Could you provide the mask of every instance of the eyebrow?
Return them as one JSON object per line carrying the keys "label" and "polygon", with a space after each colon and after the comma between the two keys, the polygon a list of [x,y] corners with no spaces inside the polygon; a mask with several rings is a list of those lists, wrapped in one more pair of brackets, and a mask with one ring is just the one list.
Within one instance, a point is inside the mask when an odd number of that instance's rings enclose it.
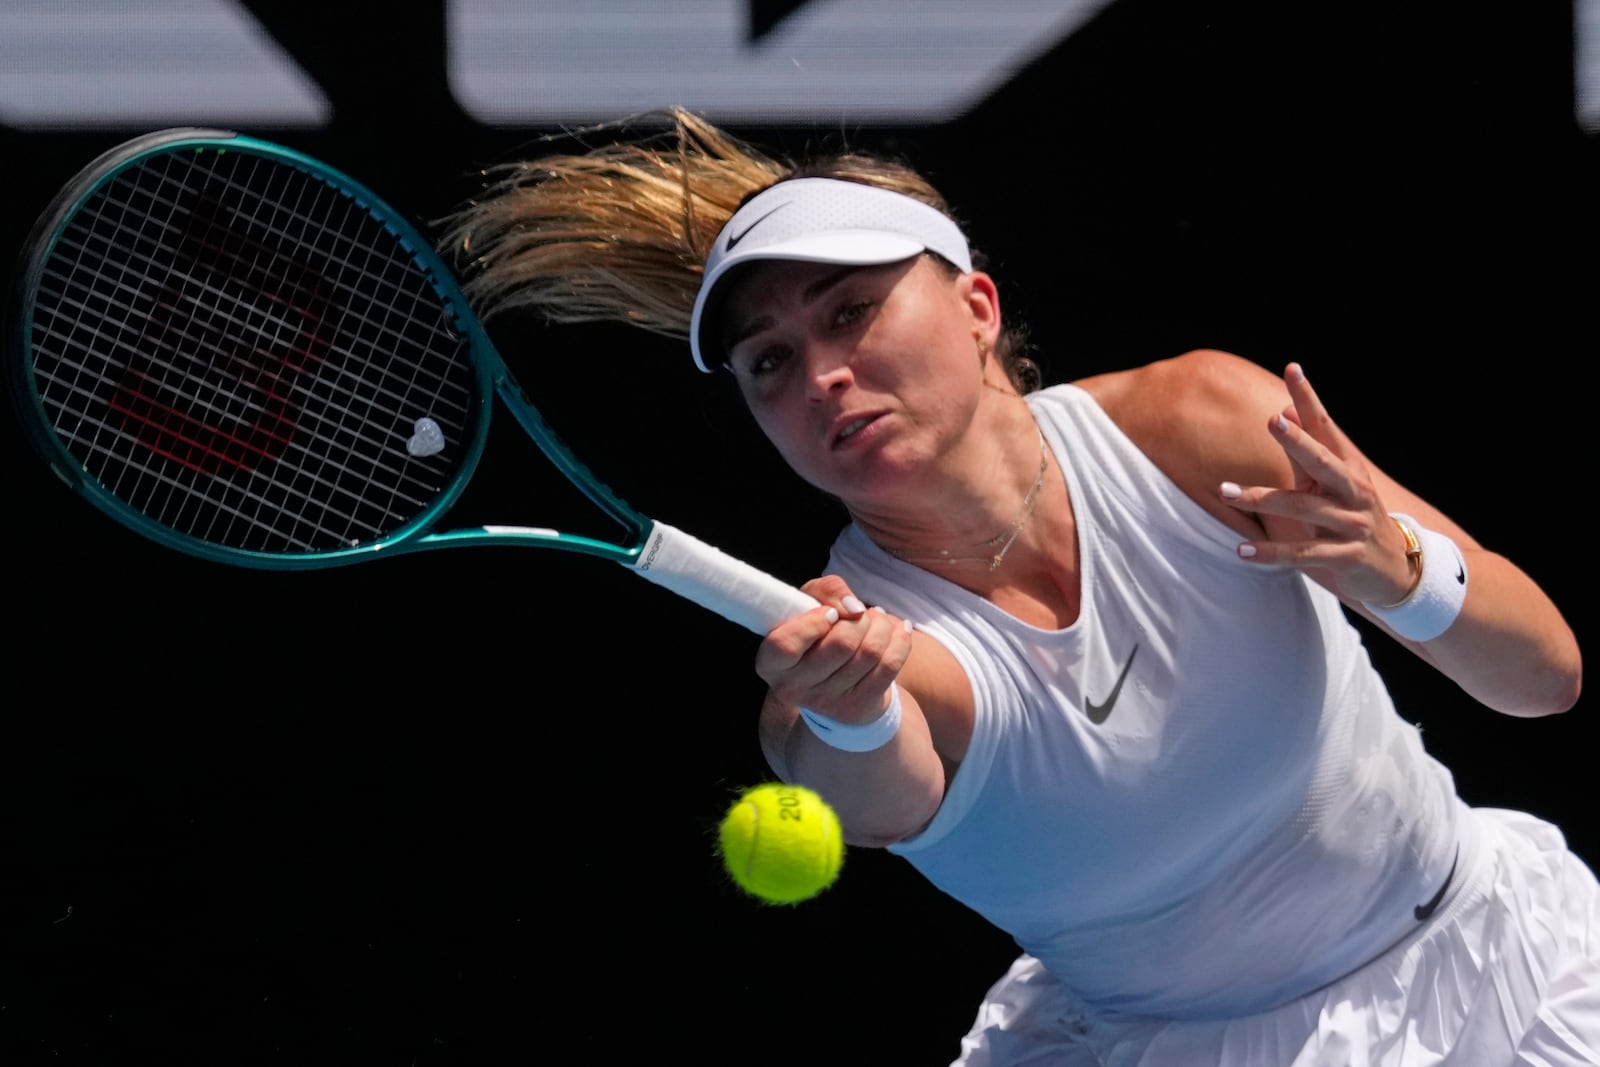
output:
{"label": "eyebrow", "polygon": [[[800,298],[802,305],[808,305],[814,302],[846,277],[862,269],[860,265],[847,265],[821,275],[801,291]],[[722,347],[724,356],[745,339],[756,334],[769,327],[773,321],[771,315],[759,315],[724,340]]]}

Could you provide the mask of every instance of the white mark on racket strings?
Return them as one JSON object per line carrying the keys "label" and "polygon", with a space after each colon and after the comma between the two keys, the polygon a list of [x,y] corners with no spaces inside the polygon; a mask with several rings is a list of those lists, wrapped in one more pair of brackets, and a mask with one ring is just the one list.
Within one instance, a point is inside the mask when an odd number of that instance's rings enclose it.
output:
{"label": "white mark on racket strings", "polygon": [[444,449],[446,443],[442,428],[431,418],[424,416],[415,421],[413,435],[408,439],[406,447],[409,454],[416,457],[425,457],[437,454]]}

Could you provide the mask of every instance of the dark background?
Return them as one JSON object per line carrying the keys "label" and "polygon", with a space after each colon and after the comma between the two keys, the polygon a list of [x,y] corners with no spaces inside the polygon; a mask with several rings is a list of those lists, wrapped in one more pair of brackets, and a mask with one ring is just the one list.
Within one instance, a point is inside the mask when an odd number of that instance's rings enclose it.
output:
{"label": "dark background", "polygon": [[[762,908],[729,886],[711,849],[716,822],[737,788],[768,776],[755,742],[751,635],[609,565],[524,549],[442,553],[299,577],[238,571],[165,553],[106,521],[40,470],[7,426],[4,451],[10,557],[0,849],[0,1062],[435,1064],[609,1062],[938,1064],[952,1057],[982,993],[1016,954],[1012,945],[884,854],[852,849],[837,887],[798,909]],[[937,126],[732,126],[781,153],[847,144],[905,155],[942,185],[997,274],[1008,315],[1027,322],[1053,383],[1209,346],[1230,349],[1275,369],[1300,359],[1335,416],[1374,459],[1532,573],[1588,640],[1591,364],[1596,352],[1597,139],[1575,121],[1572,10],[1560,4],[1283,5],[1213,0],[1120,0],[965,116]],[[817,572],[841,514],[778,466],[719,384],[695,374],[683,347],[628,332],[509,323],[496,328],[514,368],[588,462],[639,507],[798,583]],[[336,116],[325,130],[253,131],[329,160],[424,220],[472,195],[475,168],[518,156],[542,129],[487,129],[462,116],[447,92],[434,5],[404,5],[381,28],[336,9],[293,18],[251,7],[330,95]],[[1469,802],[1526,809],[1560,822],[1582,855],[1598,858],[1586,709],[1534,722],[1495,716],[1420,663],[1380,641],[1371,652]],[[95,154],[140,130],[0,131],[11,201],[3,243],[15,250],[56,187]],[[540,522],[530,446],[502,425],[461,518]],[[421,61],[382,62],[391,45]]]}

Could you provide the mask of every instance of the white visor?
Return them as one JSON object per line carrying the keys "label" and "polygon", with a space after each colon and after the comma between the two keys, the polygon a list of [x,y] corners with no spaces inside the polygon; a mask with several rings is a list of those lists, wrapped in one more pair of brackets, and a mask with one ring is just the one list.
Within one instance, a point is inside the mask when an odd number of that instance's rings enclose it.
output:
{"label": "white visor", "polygon": [[712,299],[720,281],[738,264],[763,260],[785,260],[864,266],[897,262],[927,251],[936,253],[966,273],[972,269],[968,243],[957,225],[942,212],[905,195],[857,182],[823,178],[803,178],[779,182],[751,198],[732,217],[719,234],[706,261],[691,320],[690,339],[695,365],[708,372],[724,360],[713,332],[717,326]]}

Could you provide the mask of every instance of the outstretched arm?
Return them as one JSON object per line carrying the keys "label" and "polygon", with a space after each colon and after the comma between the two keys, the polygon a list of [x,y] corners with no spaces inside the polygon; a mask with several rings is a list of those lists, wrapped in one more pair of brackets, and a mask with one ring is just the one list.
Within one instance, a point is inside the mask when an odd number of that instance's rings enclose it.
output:
{"label": "outstretched arm", "polygon": [[[1487,706],[1510,715],[1535,716],[1565,711],[1576,702],[1581,686],[1581,658],[1574,634],[1546,593],[1510,560],[1485,548],[1446,515],[1369,462],[1330,417],[1298,364],[1290,364],[1282,377],[1290,402],[1267,418],[1267,433],[1290,463],[1293,485],[1222,483],[1219,496],[1230,506],[1255,515],[1267,536],[1242,542],[1240,556],[1260,565],[1298,567],[1340,596],[1345,605],[1383,628]],[[1420,641],[1399,636],[1370,607],[1403,602],[1414,584],[1405,535],[1390,514],[1410,515],[1422,527],[1453,539],[1465,562],[1466,594],[1458,615],[1440,635]],[[1434,557],[1422,558],[1422,565],[1455,570],[1455,561]]]}

